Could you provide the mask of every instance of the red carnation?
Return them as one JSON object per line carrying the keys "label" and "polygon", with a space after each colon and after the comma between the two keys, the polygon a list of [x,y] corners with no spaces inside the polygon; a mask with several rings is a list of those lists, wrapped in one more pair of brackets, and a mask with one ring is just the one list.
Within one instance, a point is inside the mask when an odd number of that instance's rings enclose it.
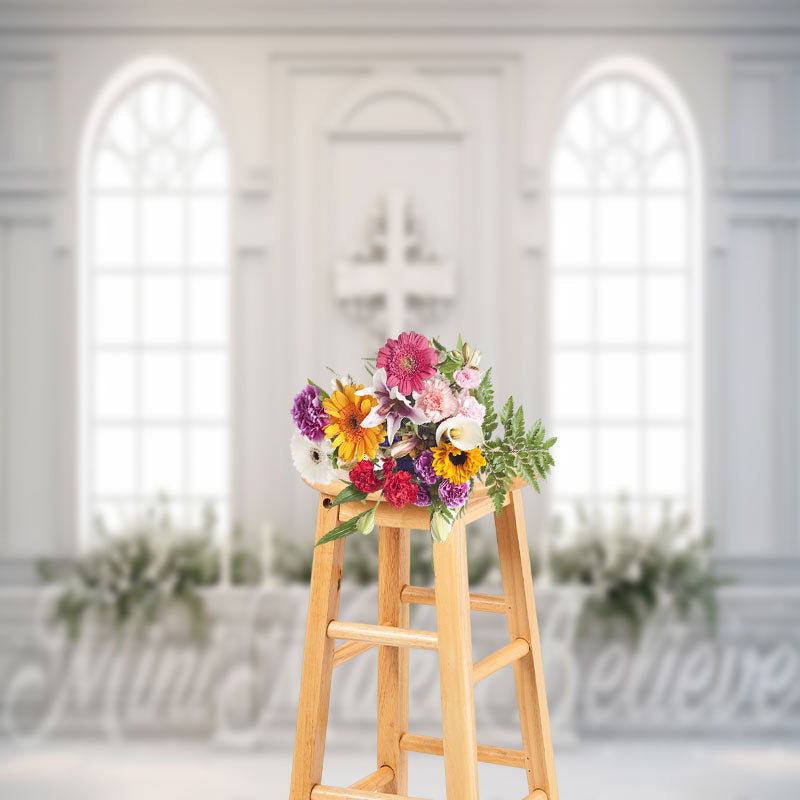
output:
{"label": "red carnation", "polygon": [[349,473],[349,477],[351,481],[357,489],[363,492],[370,493],[381,488],[383,482],[375,473],[373,463],[367,459],[363,459],[352,468]]}
{"label": "red carnation", "polygon": [[382,467],[382,474],[384,478],[388,478],[394,471],[396,466],[396,461],[392,458],[387,458],[383,460]]}
{"label": "red carnation", "polygon": [[385,484],[383,496],[392,507],[399,509],[408,504],[412,504],[416,500],[417,494],[417,486],[411,480],[411,476],[408,472],[402,471],[398,471],[388,477]]}

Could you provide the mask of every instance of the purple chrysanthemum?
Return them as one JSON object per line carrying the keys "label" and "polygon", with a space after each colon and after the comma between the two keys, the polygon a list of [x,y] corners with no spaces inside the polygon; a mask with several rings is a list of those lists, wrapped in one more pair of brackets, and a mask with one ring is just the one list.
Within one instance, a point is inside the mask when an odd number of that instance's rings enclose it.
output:
{"label": "purple chrysanthemum", "polygon": [[447,480],[442,480],[438,488],[439,496],[448,508],[457,508],[463,506],[468,498],[470,487],[468,482],[460,483],[452,483]]}
{"label": "purple chrysanthemum", "polygon": [[424,486],[418,485],[417,494],[414,504],[419,507],[426,507],[431,505],[431,499],[428,490]]}
{"label": "purple chrysanthemum", "polygon": [[323,440],[325,427],[331,421],[322,406],[320,389],[309,384],[294,398],[291,414],[295,423],[302,434],[312,441],[318,442]]}
{"label": "purple chrysanthemum", "polygon": [[417,457],[414,463],[414,469],[419,479],[428,485],[432,485],[439,479],[434,471],[432,466],[433,460],[433,452],[430,450],[425,450]]}

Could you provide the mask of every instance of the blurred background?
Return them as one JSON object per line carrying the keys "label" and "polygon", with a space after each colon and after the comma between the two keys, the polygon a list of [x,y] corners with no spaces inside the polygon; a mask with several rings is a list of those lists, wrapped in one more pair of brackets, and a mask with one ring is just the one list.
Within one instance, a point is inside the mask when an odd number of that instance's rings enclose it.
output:
{"label": "blurred background", "polygon": [[[458,333],[483,352],[502,402],[510,393],[559,437],[552,479],[541,497],[526,489],[526,509],[562,799],[797,800],[800,790],[800,3],[783,0],[629,0],[372,2],[245,0],[0,0],[0,795],[4,799],[285,798],[288,791],[316,500],[291,466],[289,407],[308,376],[327,384],[329,371],[354,371],[389,336],[411,328],[453,343]],[[335,672],[325,782],[346,786],[374,769],[376,666],[374,651]],[[376,615],[376,537],[350,537],[341,618],[368,621]],[[479,742],[520,746],[511,676],[500,672],[477,687]],[[411,730],[436,735],[440,724],[436,657],[412,653]],[[491,519],[470,533],[471,583],[485,591],[500,591]],[[440,759],[411,754],[410,794],[432,800],[445,797]],[[485,799],[523,798],[524,776],[505,767],[480,767]],[[476,659],[506,642],[491,620],[472,615]],[[414,535],[413,579],[431,585],[430,540]],[[412,626],[435,628],[432,609],[419,607]]]}

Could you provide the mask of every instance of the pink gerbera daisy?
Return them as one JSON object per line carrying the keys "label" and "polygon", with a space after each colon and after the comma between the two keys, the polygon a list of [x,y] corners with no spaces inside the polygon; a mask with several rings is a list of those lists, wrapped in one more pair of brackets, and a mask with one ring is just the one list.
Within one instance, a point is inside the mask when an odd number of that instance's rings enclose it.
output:
{"label": "pink gerbera daisy", "polygon": [[398,387],[400,393],[407,396],[413,391],[422,391],[424,380],[435,374],[438,357],[436,350],[430,346],[426,337],[412,331],[408,333],[401,333],[396,340],[388,339],[385,345],[378,352],[376,364],[378,368],[382,367],[386,369],[388,387]]}

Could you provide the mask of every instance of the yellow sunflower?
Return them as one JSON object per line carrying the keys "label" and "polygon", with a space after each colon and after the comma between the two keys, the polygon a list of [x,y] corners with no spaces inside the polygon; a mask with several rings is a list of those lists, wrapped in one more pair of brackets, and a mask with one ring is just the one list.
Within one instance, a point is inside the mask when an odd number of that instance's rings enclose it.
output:
{"label": "yellow sunflower", "polygon": [[323,399],[323,406],[330,419],[330,423],[324,429],[325,437],[332,440],[332,446],[338,449],[339,460],[347,463],[362,459],[365,455],[372,460],[375,456],[378,445],[384,438],[384,424],[368,428],[361,427],[361,422],[366,418],[373,406],[377,405],[377,399],[372,396],[356,396],[355,392],[363,389],[363,385],[345,385],[342,391],[334,391],[329,398]]}
{"label": "yellow sunflower", "polygon": [[481,451],[478,447],[468,450],[462,450],[449,443],[445,443],[432,448],[433,458],[432,466],[435,473],[453,483],[464,483],[477,473],[486,463]]}

